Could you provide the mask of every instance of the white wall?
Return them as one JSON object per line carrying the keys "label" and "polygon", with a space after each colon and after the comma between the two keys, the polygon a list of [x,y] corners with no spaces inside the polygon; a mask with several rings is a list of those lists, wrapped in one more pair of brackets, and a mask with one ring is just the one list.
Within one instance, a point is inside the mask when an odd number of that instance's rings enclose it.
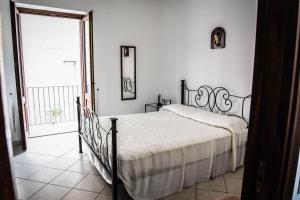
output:
{"label": "white wall", "polygon": [[[245,95],[251,92],[255,34],[256,8],[257,0],[130,0],[92,0],[88,1],[82,0],[19,0],[24,3],[84,11],[94,10],[94,39],[95,61],[95,76],[96,88],[100,89],[101,114],[120,114],[142,112],[145,103],[155,101],[158,93],[179,100],[179,93],[180,79],[186,79],[189,85],[196,86],[200,84],[222,85],[239,94]],[[137,101],[121,101],[120,86],[120,45],[135,45],[137,49]],[[13,61],[9,15],[9,0],[0,0],[0,7],[4,21],[3,25],[5,64],[11,92],[15,93]],[[223,26],[227,32],[227,40],[226,49],[210,51],[210,31],[217,26]]]}
{"label": "white wall", "polygon": [[[79,20],[75,19],[59,18],[44,16],[24,14],[21,18],[22,32],[23,61],[24,61],[26,87],[64,86],[69,85],[80,85],[81,81],[80,76],[80,31]],[[74,61],[75,65],[66,64],[65,61]]]}
{"label": "white wall", "polygon": [[[238,95],[247,95],[251,93],[253,68],[256,26],[257,0],[184,0],[164,0],[163,21],[164,52],[167,52],[165,63],[169,67],[168,72],[176,67],[175,76],[173,73],[175,90],[177,99],[179,99],[179,83],[181,79],[187,80],[187,84],[193,88],[205,84],[213,86],[223,86]],[[218,26],[224,27],[226,32],[226,48],[214,50],[210,49],[210,43],[211,31]]]}

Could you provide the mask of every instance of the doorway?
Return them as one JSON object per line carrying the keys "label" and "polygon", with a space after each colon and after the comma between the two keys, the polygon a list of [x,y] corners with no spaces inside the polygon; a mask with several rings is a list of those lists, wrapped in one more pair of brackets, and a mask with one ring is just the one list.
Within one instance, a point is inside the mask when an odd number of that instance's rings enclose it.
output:
{"label": "doorway", "polygon": [[23,49],[24,74],[25,82],[25,90],[27,99],[28,127],[28,137],[48,136],[47,135],[64,133],[76,131],[77,127],[76,106],[76,97],[81,96],[80,59],[80,28],[78,19],[73,19],[27,14],[21,14],[21,29]]}
{"label": "doorway", "polygon": [[88,13],[42,7],[24,6],[24,4],[17,4],[11,1],[11,16],[13,31],[14,53],[19,114],[21,128],[22,148],[25,151],[27,147],[26,142],[26,137],[37,137],[76,131],[77,127],[76,100],[77,95],[81,97],[82,105],[94,109],[94,80],[93,51],[92,12]]}

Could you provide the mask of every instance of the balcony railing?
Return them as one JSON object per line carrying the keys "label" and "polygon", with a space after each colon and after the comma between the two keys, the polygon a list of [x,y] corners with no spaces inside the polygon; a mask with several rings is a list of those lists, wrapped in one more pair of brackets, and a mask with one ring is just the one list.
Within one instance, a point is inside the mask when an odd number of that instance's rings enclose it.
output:
{"label": "balcony railing", "polygon": [[81,95],[81,91],[80,90],[80,86],[76,85],[69,85],[67,86],[59,86],[37,87],[27,87],[27,103],[29,119],[29,125],[31,126],[35,125],[50,124],[56,124],[54,123],[73,121],[77,120],[76,107],[76,97]]}

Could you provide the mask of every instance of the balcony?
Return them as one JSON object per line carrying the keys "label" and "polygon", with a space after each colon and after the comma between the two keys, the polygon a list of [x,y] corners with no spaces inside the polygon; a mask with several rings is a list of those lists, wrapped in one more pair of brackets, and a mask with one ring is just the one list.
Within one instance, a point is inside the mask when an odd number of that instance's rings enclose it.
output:
{"label": "balcony", "polygon": [[67,85],[65,86],[57,86],[35,87],[26,87],[27,97],[28,125],[29,125],[29,137],[41,136],[46,135],[62,133],[76,131],[77,125],[77,116],[76,97],[81,95],[80,85]]}

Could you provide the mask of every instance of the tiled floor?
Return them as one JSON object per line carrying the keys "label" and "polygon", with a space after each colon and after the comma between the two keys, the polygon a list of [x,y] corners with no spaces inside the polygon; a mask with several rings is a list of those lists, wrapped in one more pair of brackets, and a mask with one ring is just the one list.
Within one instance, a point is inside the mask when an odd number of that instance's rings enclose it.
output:
{"label": "tiled floor", "polygon": [[[111,190],[96,170],[89,161],[86,154],[80,155],[77,148],[78,142],[78,137],[76,133],[65,134],[36,138],[28,139],[28,149],[26,153],[21,153],[14,157],[14,165],[18,194],[19,199],[26,200],[57,200],[61,199],[66,200],[107,200],[111,199]],[[229,173],[206,182],[202,182],[185,189],[181,192],[164,198],[164,200],[214,200],[220,197],[232,196],[239,196],[241,189],[243,169],[239,169],[236,173]],[[122,199],[131,199],[122,186],[119,192]]]}
{"label": "tiled floor", "polygon": [[75,120],[76,121],[59,122],[61,123],[48,124],[36,125],[30,126],[29,131],[30,129],[29,136],[31,137],[42,136],[54,134],[58,133],[62,133],[71,132],[77,130],[77,123],[79,123]]}

